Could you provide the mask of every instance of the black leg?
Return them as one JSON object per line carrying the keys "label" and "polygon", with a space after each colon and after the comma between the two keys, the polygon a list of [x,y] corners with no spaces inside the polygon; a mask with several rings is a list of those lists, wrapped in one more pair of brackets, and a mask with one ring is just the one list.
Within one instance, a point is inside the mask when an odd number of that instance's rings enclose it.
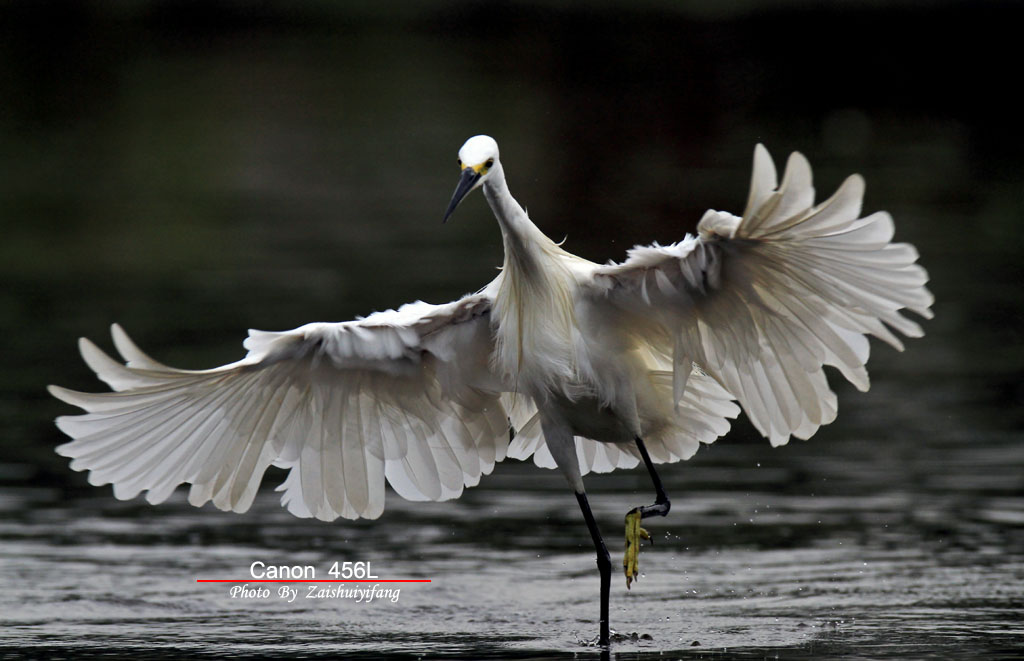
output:
{"label": "black leg", "polygon": [[593,541],[597,555],[597,563],[600,574],[601,584],[600,623],[599,646],[608,647],[610,641],[609,622],[609,602],[611,571],[611,564],[610,557],[590,507],[585,493],[576,493],[577,499]]}
{"label": "black leg", "polygon": [[656,499],[653,505],[634,508],[633,512],[639,511],[641,514],[641,518],[647,518],[651,516],[666,516],[670,510],[671,504],[665,492],[660,479],[656,471],[643,441],[638,437],[635,441],[651,478],[656,494]]}
{"label": "black leg", "polygon": [[655,504],[637,507],[629,511],[626,516],[626,549],[623,564],[628,590],[638,575],[638,557],[641,539],[653,540],[646,531],[640,525],[640,521],[651,516],[666,516],[670,510],[671,504],[666,494],[646,448],[641,438],[637,437],[635,441],[652,480],[656,495]]}

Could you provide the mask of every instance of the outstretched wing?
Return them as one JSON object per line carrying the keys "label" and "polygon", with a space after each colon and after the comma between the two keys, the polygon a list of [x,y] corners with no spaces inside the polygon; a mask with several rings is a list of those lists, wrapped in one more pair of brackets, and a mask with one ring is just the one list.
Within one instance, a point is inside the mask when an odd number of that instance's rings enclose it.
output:
{"label": "outstretched wing", "polygon": [[764,146],[756,146],[751,190],[744,217],[708,210],[698,226],[699,235],[668,246],[636,247],[624,263],[599,267],[585,288],[585,303],[605,312],[603,317],[631,332],[640,333],[674,357],[674,401],[680,403],[694,362],[736,397],[757,429],[775,445],[786,444],[791,434],[804,439],[835,418],[837,401],[826,380],[822,366],[833,365],[861,391],[869,387],[865,365],[870,351],[866,335],[873,335],[901,350],[903,345],[893,330],[911,338],[923,335],[922,328],[899,312],[905,308],[930,319],[933,297],[925,287],[927,273],[915,263],[919,255],[910,244],[891,243],[894,223],[885,211],[859,218],[865,182],[858,174],[848,178],[831,198],[815,207],[810,167],[803,156],[795,152],[789,159],[781,186],[777,186],[775,168]]}
{"label": "outstretched wing", "polygon": [[90,471],[90,484],[113,483],[116,497],[128,500],[144,489],[151,504],[164,501],[180,483],[192,483],[189,500],[196,507],[210,500],[220,509],[242,512],[249,508],[265,470],[272,464],[289,470],[282,501],[294,515],[323,519],[377,517],[384,511],[385,478],[400,495],[410,500],[443,500],[456,497],[504,458],[508,443],[508,420],[498,397],[501,387],[487,365],[492,348],[489,298],[479,293],[445,305],[415,303],[347,323],[315,323],[281,333],[251,331],[245,343],[249,355],[237,362],[210,370],[188,371],[163,366],[139,350],[117,324],[111,328],[115,345],[127,365],[115,361],[86,339],[79,341],[84,360],[114,392],[93,395],[50,386],[53,396],[86,410],[86,414],[59,417],[56,424],[73,439],[56,450],[74,460],[71,468]]}

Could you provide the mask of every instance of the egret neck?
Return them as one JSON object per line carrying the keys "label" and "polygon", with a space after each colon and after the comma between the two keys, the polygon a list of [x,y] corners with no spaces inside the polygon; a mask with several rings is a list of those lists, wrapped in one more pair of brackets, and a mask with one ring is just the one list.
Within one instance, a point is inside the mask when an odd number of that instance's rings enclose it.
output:
{"label": "egret neck", "polygon": [[500,162],[495,162],[482,189],[502,231],[505,255],[494,303],[496,312],[494,324],[497,342],[494,360],[497,368],[520,390],[540,400],[547,399],[547,393],[556,391],[571,398],[578,389],[577,351],[579,334],[576,320],[574,295],[577,283],[571,267],[572,255],[563,250],[535,226],[526,212],[510,194]]}

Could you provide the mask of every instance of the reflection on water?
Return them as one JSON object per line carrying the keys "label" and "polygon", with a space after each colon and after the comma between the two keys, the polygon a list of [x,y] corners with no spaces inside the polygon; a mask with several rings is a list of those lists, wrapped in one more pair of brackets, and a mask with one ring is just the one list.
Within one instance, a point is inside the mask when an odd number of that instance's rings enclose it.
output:
{"label": "reflection on water", "polygon": [[[392,499],[381,521],[327,524],[292,519],[268,491],[245,516],[189,508],[181,497],[155,509],[90,487],[51,451],[60,439],[50,420],[66,410],[45,395],[44,384],[96,388],[77,356],[73,339],[87,334],[106,346],[106,325],[118,320],[156,357],[183,367],[204,367],[237,359],[245,328],[285,329],[313,320],[339,320],[413,300],[447,301],[490,280],[500,259],[500,236],[481,199],[470,200],[451,223],[439,225],[456,177],[455,151],[468,135],[486,131],[499,137],[512,188],[542,228],[591,260],[618,258],[634,243],[677,240],[708,207],[740,211],[753,143],[763,140],[779,160],[791,149],[804,150],[814,166],[820,198],[854,170],[868,179],[867,211],[886,208],[897,218],[897,238],[917,244],[937,295],[936,317],[904,355],[876,345],[870,394],[840,386],[840,419],[809,442],[772,450],[741,420],[732,435],[663,473],[674,502],[670,518],[650,524],[656,543],[641,554],[643,576],[630,592],[613,582],[612,627],[638,639],[618,643],[620,658],[669,652],[675,657],[1015,657],[1024,651],[1024,477],[1020,268],[1023,162],[1013,141],[1018,121],[1007,105],[967,103],[990,95],[983,72],[1015,56],[1007,30],[1020,23],[1019,7],[968,15],[940,7],[927,13],[849,9],[841,17],[799,8],[709,16],[600,9],[585,13],[454,4],[435,9],[345,10],[318,6],[247,14],[222,6],[214,19],[152,3],[116,13],[84,3],[63,8],[72,32],[25,5],[1,7],[0,122],[0,352],[4,357],[0,490],[0,657],[326,655],[542,659],[592,653],[578,641],[595,637],[597,581],[590,544],[570,492],[556,473],[507,462],[456,503],[422,504]],[[243,577],[253,560],[329,567],[333,561],[371,561],[380,577],[430,577],[433,583],[403,585],[399,602],[243,601],[195,578]],[[650,498],[643,471],[588,478],[596,514],[614,550],[625,510]],[[951,33],[989,35],[984,48],[955,50],[935,39]],[[887,47],[885,63],[864,58],[867,34]],[[817,29],[841,18],[849,33]]]}
{"label": "reflection on water", "polygon": [[[259,652],[285,655],[392,654],[517,658],[586,651],[579,640],[595,637],[596,573],[586,534],[561,476],[526,465],[509,463],[456,503],[418,504],[394,499],[379,522],[330,524],[292,519],[268,493],[244,516],[190,508],[182,498],[155,509],[93,493],[28,490],[6,494],[0,535],[5,541],[0,562],[16,581],[5,590],[3,622],[7,642],[66,654],[113,648],[131,656],[175,650],[229,657]],[[675,503],[669,519],[651,525],[656,545],[643,549],[640,581],[627,593],[620,578],[613,580],[612,619],[615,631],[651,638],[618,643],[618,652],[732,653],[806,658],[859,651],[875,657],[920,657],[940,648],[995,654],[1019,650],[1024,506],[1001,487],[1019,478],[1019,469],[1004,462],[1011,445],[1005,438],[982,437],[958,481],[914,482],[912,474],[933,475],[936,467],[927,458],[943,449],[931,443],[895,439],[906,459],[901,480],[884,455],[857,438],[833,438],[818,448],[808,443],[774,451],[748,442],[711,446],[690,463],[664,471]],[[255,559],[270,564],[313,564],[322,578],[333,562],[369,561],[379,578],[431,578],[430,584],[401,584],[399,601],[309,600],[232,600],[227,584],[195,584],[195,578],[244,578]],[[619,538],[624,510],[647,497],[642,474],[620,474],[592,480],[597,515],[610,540]]]}

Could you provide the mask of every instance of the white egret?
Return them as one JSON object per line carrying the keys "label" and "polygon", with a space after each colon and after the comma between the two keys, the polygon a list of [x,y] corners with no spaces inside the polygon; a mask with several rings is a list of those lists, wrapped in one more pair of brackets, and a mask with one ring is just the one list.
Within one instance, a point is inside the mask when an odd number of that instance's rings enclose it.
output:
{"label": "white egret", "polygon": [[247,511],[268,465],[289,469],[281,502],[295,515],[326,520],[380,517],[385,503],[385,481],[404,499],[437,501],[455,498],[508,455],[561,469],[575,493],[595,546],[601,581],[599,644],[607,646],[611,561],[587,501],[582,475],[645,464],[654,484],[655,502],[627,514],[626,586],[636,576],[642,517],[668,514],[670,505],[653,464],[680,461],[725,433],[741,408],[774,446],[808,436],[835,418],[837,407],[822,367],[832,365],[860,390],[867,390],[868,334],[903,349],[893,329],[911,338],[922,335],[921,327],[899,313],[903,308],[929,319],[932,299],[912,245],[892,243],[893,223],[884,211],[860,218],[864,181],[853,174],[828,201],[815,205],[809,165],[798,152],[790,157],[780,186],[766,148],[755,148],[751,189],[743,216],[708,210],[697,233],[669,246],[634,247],[623,264],[599,265],[572,255],[542,233],[508,191],[497,144],[488,136],[475,136],[459,150],[461,179],[443,219],[447,220],[468,192],[481,187],[503,235],[505,258],[499,276],[478,292],[441,306],[418,302],[349,322],[314,323],[286,332],[250,331],[241,361],[205,371],[171,369],[144,354],[116,324],[111,331],[123,365],[83,338],[79,345],[85,361],[114,392],[91,394],[50,386],[52,395],[87,412],[58,418],[57,426],[74,440],[57,447],[95,485],[113,483],[115,497],[129,499],[146,489],[148,502],[161,503],[182,483],[191,483],[189,502],[239,512]]}

